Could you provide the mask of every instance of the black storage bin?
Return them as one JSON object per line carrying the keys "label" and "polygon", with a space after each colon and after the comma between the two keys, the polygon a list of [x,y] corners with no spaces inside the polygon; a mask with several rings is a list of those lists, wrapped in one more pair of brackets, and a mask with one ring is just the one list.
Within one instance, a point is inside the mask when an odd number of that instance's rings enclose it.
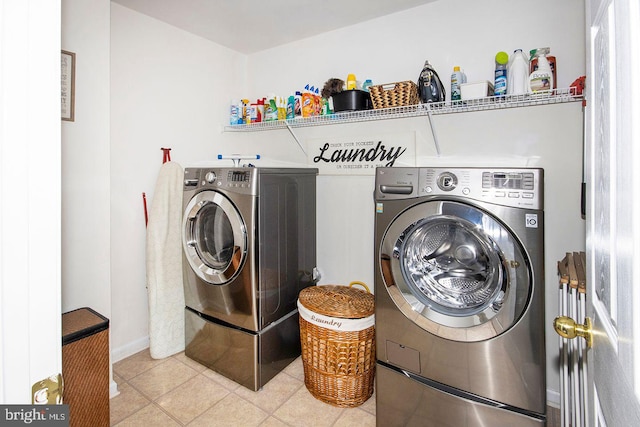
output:
{"label": "black storage bin", "polygon": [[355,89],[357,90],[348,90],[332,95],[333,101],[333,112],[366,110],[372,108],[371,98],[369,92]]}

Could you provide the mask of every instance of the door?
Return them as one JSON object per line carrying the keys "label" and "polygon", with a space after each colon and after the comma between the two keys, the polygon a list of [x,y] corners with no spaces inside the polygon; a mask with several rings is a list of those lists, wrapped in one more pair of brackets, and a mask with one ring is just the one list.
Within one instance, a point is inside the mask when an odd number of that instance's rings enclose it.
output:
{"label": "door", "polygon": [[0,403],[29,405],[32,401],[32,385],[61,372],[61,201],[60,177],[61,172],[60,59],[61,5],[59,0],[0,0],[0,129],[0,379]]}
{"label": "door", "polygon": [[593,348],[588,352],[589,426],[606,425],[610,427],[640,425],[640,326],[640,268],[640,197],[640,104],[640,2],[633,0],[590,0],[586,2],[587,36],[587,100],[585,169],[587,186],[587,299],[590,303],[587,315],[593,319]]}
{"label": "door", "polygon": [[245,261],[247,252],[247,228],[238,210],[232,202],[221,193],[214,191],[202,191],[194,196],[190,201],[185,210],[183,229],[183,245],[186,257],[191,267],[198,277],[207,283],[217,285],[223,285],[231,281],[239,274]]}
{"label": "door", "polygon": [[468,204],[452,201],[428,201],[413,206],[400,214],[389,226],[382,241],[380,257],[380,267],[389,295],[403,314],[424,329],[438,336],[452,340],[472,342],[487,340],[499,335],[511,328],[520,318],[530,301],[531,279],[528,267],[531,264],[518,240],[508,229],[488,213]]}

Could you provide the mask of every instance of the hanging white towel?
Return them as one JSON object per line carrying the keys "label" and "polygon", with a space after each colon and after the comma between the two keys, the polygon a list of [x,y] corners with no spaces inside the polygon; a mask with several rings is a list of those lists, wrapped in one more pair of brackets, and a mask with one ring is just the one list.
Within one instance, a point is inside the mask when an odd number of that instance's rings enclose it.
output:
{"label": "hanging white towel", "polygon": [[174,162],[167,162],[162,165],[159,173],[148,218],[146,246],[146,266],[149,307],[149,336],[151,357],[155,359],[165,358],[184,350],[185,346],[184,321],[184,297],[182,267],[182,252],[181,231],[183,190],[182,185],[184,174],[182,167]]}

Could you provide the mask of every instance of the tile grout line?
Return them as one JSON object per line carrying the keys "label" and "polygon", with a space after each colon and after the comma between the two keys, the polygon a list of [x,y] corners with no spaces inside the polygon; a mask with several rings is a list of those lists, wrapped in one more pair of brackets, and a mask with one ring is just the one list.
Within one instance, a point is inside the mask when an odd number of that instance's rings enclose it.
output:
{"label": "tile grout line", "polygon": [[[119,425],[137,414],[142,410],[149,407],[149,403],[176,422],[179,426],[187,426],[203,414],[210,410],[220,403],[222,399],[214,403],[191,420],[185,424],[161,406],[158,402],[161,398],[184,384],[191,379],[201,376],[206,379],[214,382],[227,391],[227,396],[232,394],[234,398],[242,400],[262,411],[268,416],[259,425],[264,424],[270,417],[290,427],[295,427],[296,424],[291,424],[274,414],[287,403],[291,400],[293,396],[306,386],[304,382],[304,378],[300,378],[292,373],[283,370],[276,375],[285,375],[290,379],[299,384],[285,400],[272,410],[266,410],[237,393],[238,387],[230,389],[213,378],[205,375],[205,371],[209,370],[215,373],[217,372],[208,368],[200,371],[184,361],[176,355],[172,355],[140,372],[127,379],[116,371],[113,372],[120,378],[120,380],[145,399],[146,404],[121,420],[115,425]],[[170,390],[154,399],[149,396],[142,390],[133,385],[131,381],[140,376],[146,373],[152,369],[165,363],[170,357],[187,367],[195,371],[196,375],[186,380]],[[331,425],[335,427],[348,408],[341,408],[336,406],[340,411]],[[375,416],[375,414],[361,408],[352,408],[359,409],[367,414]],[[334,406],[325,402],[322,402],[327,405]],[[240,389],[244,386],[239,385]],[[310,394],[308,390],[305,391]],[[310,396],[315,399],[313,395]]]}

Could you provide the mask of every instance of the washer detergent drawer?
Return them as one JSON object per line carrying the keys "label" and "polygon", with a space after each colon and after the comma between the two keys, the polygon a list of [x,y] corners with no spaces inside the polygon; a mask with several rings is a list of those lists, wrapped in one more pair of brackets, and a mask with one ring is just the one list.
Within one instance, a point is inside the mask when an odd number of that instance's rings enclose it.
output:
{"label": "washer detergent drawer", "polygon": [[545,417],[541,415],[529,415],[504,409],[477,401],[470,400],[433,387],[425,383],[423,379],[416,376],[409,377],[401,372],[378,363],[376,370],[376,424],[380,426],[397,427],[462,427],[495,426],[539,427],[545,425]]}

